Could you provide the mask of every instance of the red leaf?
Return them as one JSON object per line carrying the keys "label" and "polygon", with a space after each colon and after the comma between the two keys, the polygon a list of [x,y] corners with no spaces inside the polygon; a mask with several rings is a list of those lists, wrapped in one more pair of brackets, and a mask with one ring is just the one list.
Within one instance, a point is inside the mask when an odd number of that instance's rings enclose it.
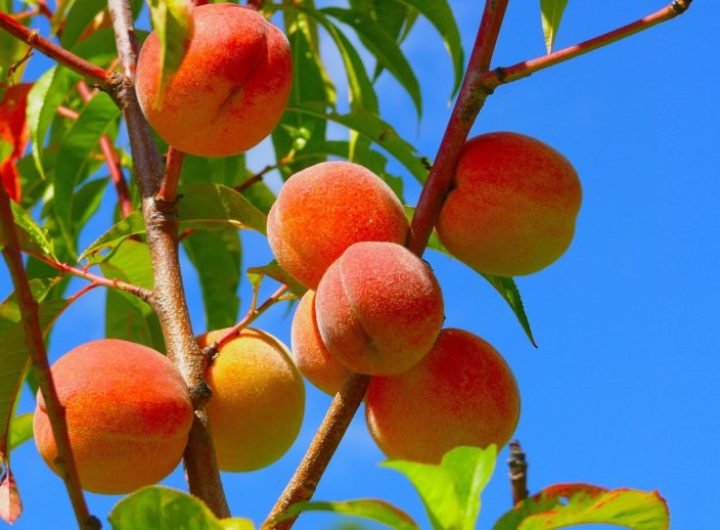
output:
{"label": "red leaf", "polygon": [[26,120],[27,95],[32,85],[28,82],[8,87],[0,104],[0,139],[9,143],[12,148],[10,155],[0,162],[0,180],[12,199],[18,202],[21,196],[20,181],[15,162],[22,157],[29,140],[29,132]]}
{"label": "red leaf", "polygon": [[10,524],[14,523],[20,516],[22,512],[22,504],[15,480],[9,466],[9,462],[4,457],[3,462],[5,468],[5,472],[0,479],[0,518]]}

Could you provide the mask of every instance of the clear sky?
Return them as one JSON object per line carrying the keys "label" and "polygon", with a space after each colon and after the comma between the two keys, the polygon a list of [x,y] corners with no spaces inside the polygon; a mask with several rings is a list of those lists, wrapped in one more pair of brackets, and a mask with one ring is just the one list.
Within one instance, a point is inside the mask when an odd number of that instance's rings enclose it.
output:
{"label": "clear sky", "polygon": [[[657,488],[670,503],[673,529],[708,529],[717,526],[714,509],[720,466],[714,452],[720,445],[720,359],[716,342],[720,252],[720,165],[717,55],[720,48],[720,2],[697,0],[686,15],[631,39],[497,90],[487,103],[472,132],[506,130],[529,134],[552,145],[573,162],[583,183],[584,199],[572,248],[556,265],[518,281],[540,349],[533,349],[507,307],[481,278],[459,263],[433,253],[426,254],[444,289],[448,326],[465,328],[488,339],[508,359],[519,381],[524,406],[517,434],[528,454],[530,491],[558,482],[587,482],[609,487]],[[382,115],[423,154],[433,158],[449,115],[448,98],[453,84],[450,63],[439,38],[426,21],[420,20],[404,46],[420,80],[424,99],[423,119],[418,123],[409,98],[386,73],[378,81]],[[363,415],[359,413],[317,490],[318,501],[380,496],[407,511],[426,529],[428,524],[418,497],[400,474],[377,466],[384,459],[367,432]],[[233,514],[261,521],[293,471],[330,401],[308,384],[306,421],[298,441],[282,460],[267,469],[249,474],[223,475]],[[13,466],[26,509],[15,529],[73,529],[71,509],[60,480],[47,469],[31,442],[13,452]],[[663,1],[628,2],[570,1],[556,45],[564,46],[635,19],[663,6]],[[537,1],[511,1],[494,65],[506,65],[544,53]],[[53,359],[78,344],[103,336],[104,291],[95,290],[61,316],[49,347]],[[488,528],[511,505],[504,450],[498,460],[498,470],[485,493],[479,528]],[[451,0],[469,53],[483,6],[478,0]],[[265,264],[271,256],[264,238],[244,232],[244,266]],[[290,314],[280,305],[261,318],[259,325],[289,343]],[[205,330],[202,304],[193,270],[184,268],[195,331]],[[105,205],[81,239],[89,243],[110,224],[110,192]],[[88,495],[92,511],[104,519],[117,497]],[[295,528],[305,530],[329,528],[328,517],[304,514]],[[338,56],[326,45],[326,58],[341,89],[345,79]],[[250,156],[251,166],[259,170],[267,162],[267,142]],[[419,188],[407,178],[407,201],[413,203]],[[165,483],[184,488],[180,469]],[[0,294],[10,291],[7,274],[1,269]],[[25,394],[19,411],[32,411],[32,398]],[[247,306],[249,289],[242,285],[243,313]],[[35,61],[30,78],[47,62]],[[410,176],[395,162],[396,173]]]}

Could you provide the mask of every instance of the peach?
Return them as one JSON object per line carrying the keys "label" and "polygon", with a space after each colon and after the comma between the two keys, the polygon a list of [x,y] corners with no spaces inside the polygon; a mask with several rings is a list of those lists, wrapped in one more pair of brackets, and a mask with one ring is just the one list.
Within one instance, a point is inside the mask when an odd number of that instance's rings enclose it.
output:
{"label": "peach", "polygon": [[[240,334],[223,345],[206,373],[206,380],[213,392],[207,410],[219,468],[225,471],[249,471],[267,466],[281,457],[290,447],[299,433],[304,413],[305,392],[302,378],[293,362],[287,349],[278,339],[260,330],[245,329]],[[211,344],[225,334],[228,330],[216,330],[199,337],[198,342],[201,348]]]}
{"label": "peach", "polygon": [[307,291],[301,300],[297,308],[292,322],[291,335],[292,350],[299,370],[312,384],[326,393],[332,395],[336,394],[348,376],[348,370],[338,362],[323,343],[317,325],[315,310],[315,291]]}
{"label": "peach", "polygon": [[524,275],[539,271],[557,260],[568,249],[574,234],[575,224],[581,201],[581,186],[574,168],[561,154],[545,144],[528,136],[507,132],[498,132],[475,137],[464,146],[455,172],[453,186],[440,212],[437,229],[441,241],[455,257],[482,272],[502,276]]}
{"label": "peach", "polygon": [[418,364],[407,372],[392,377],[375,377],[371,380],[366,399],[366,418],[370,432],[383,452],[390,458],[404,459],[427,463],[439,463],[445,453],[457,446],[464,445],[483,447],[494,444],[500,448],[508,442],[514,431],[519,418],[520,402],[517,384],[510,368],[498,352],[486,341],[466,331],[455,329],[444,329],[430,353]]}
{"label": "peach", "polygon": [[338,360],[351,371],[371,375],[387,375],[400,373],[410,368],[429,352],[440,332],[444,317],[444,310],[441,290],[429,266],[403,246],[389,242],[360,242],[351,246],[328,269],[319,285],[315,300],[317,324],[323,342]]}
{"label": "peach", "polygon": [[[173,470],[181,460],[193,419],[192,407],[188,390],[180,374],[169,360],[157,351],[141,345],[117,339],[101,339],[78,346],[59,359],[52,367],[52,374],[61,404],[65,407],[68,432],[82,487],[92,492],[110,494],[126,494],[140,487],[158,482]],[[34,435],[37,447],[43,458],[56,473],[57,449],[42,394],[38,393],[34,421]]]}
{"label": "peach", "polygon": [[285,183],[269,213],[267,229],[270,246],[280,265],[298,281],[310,289],[316,289],[325,270],[352,244],[361,241],[388,241],[404,243],[408,228],[408,223],[401,203],[386,183],[375,174],[361,166],[348,162],[331,161],[314,165],[295,174]]}
{"label": "peach", "polygon": [[248,150],[269,134],[281,118],[287,103],[292,85],[292,59],[288,41],[279,29],[265,20],[257,11],[229,3],[199,5],[192,10],[193,31],[182,63],[159,94],[161,45],[155,32],[149,35],[142,48],[137,67],[136,87],[138,98],[146,118],[164,140],[183,152],[212,157],[234,155]]}

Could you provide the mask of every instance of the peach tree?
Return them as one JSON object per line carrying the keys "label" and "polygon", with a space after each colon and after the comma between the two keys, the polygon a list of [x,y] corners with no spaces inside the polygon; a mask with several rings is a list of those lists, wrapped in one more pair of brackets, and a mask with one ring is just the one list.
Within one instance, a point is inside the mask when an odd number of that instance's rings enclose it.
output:
{"label": "peach tree", "polygon": [[[41,456],[64,482],[80,529],[100,528],[106,515],[111,528],[254,528],[254,522],[230,514],[220,472],[250,471],[272,464],[292,445],[303,422],[305,380],[334,397],[324,420],[261,528],[286,530],[306,510],[360,516],[399,530],[420,528],[402,509],[379,499],[313,501],[315,489],[363,400],[369,432],[390,460],[384,465],[407,476],[423,500],[432,529],[475,529],[482,491],[493,472],[498,449],[509,443],[520,415],[520,393],[509,365],[491,344],[469,331],[444,327],[442,281],[421,258],[426,249],[451,255],[476,271],[509,306],[531,343],[534,339],[514,276],[534,273],[557,261],[571,243],[582,194],[579,177],[565,156],[534,138],[504,131],[467,138],[486,100],[499,88],[667,21],[685,12],[691,0],[677,0],[639,20],[564,49],[553,50],[567,0],[540,0],[540,13],[548,54],[507,66],[490,66],[509,0],[486,0],[466,62],[451,4],[446,0],[350,0],[320,7],[314,0],[225,2],[140,0],[0,1],[0,246],[14,289],[0,305],[0,517],[11,524],[21,516],[22,504],[10,459],[13,448],[33,438]],[[657,492],[562,483],[528,495],[524,456],[518,442],[512,442],[510,468],[514,506],[493,526],[497,530],[555,528],[596,522],[649,530],[669,528],[669,509]],[[408,95],[421,116],[422,88],[401,46],[420,16],[428,20],[446,44],[454,74],[454,104],[433,160],[426,159],[383,118],[376,81],[385,70]],[[46,347],[56,319],[87,292],[105,288],[104,339],[78,345],[50,367]],[[179,256],[181,245],[200,280],[207,330],[192,330]],[[285,302],[294,308],[291,350],[267,332],[249,326],[266,311]],[[114,223],[84,249],[78,237],[97,212],[110,183],[115,204]],[[270,264],[240,253],[242,229],[266,236],[275,258]],[[347,102],[337,101],[336,76],[321,53],[321,38],[336,47],[347,77]],[[92,514],[83,491],[126,495],[109,514]],[[274,158],[260,171],[250,170],[245,154],[269,136]],[[189,493],[155,485],[182,461]],[[35,415],[15,413],[20,391],[26,385],[38,396]],[[37,77],[27,73],[36,52],[48,56],[55,64]],[[417,204],[405,204],[405,179],[414,179],[423,187]],[[239,320],[241,282],[253,288],[249,308]],[[275,171],[284,181],[278,192],[265,178]],[[80,291],[68,293],[72,276],[88,282]],[[276,290],[264,300],[259,293],[268,283]]]}

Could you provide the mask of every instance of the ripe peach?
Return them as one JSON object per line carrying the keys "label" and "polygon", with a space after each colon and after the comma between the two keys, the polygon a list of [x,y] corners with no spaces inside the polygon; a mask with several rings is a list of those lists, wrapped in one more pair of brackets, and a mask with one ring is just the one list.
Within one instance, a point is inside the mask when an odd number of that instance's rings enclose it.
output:
{"label": "ripe peach", "polygon": [[158,90],[160,79],[160,42],[154,32],[149,35],[142,48],[137,67],[136,90],[145,116],[161,137],[179,150],[202,156],[227,156],[247,151],[269,134],[281,118],[288,100],[292,84],[292,64],[289,43],[280,30],[268,22],[256,11],[229,2],[196,6],[192,12],[194,29],[183,61],[164,89],[160,105]]}
{"label": "ripe peach", "polygon": [[462,261],[484,273],[505,276],[523,275],[537,272],[557,260],[570,246],[581,201],[581,187],[575,169],[561,154],[545,144],[528,136],[506,132],[499,132],[479,136],[469,141],[463,148],[454,177],[454,185],[441,210],[437,226],[440,240],[451,253]]}
{"label": "ripe peach", "polygon": [[[124,494],[161,480],[177,466],[181,459],[193,418],[192,407],[187,387],[173,364],[159,352],[141,345],[117,339],[101,339],[78,346],[59,359],[51,368],[60,401],[65,407],[70,442],[83,488],[97,493]],[[56,473],[57,449],[42,394],[38,393],[34,422],[34,435],[37,447],[43,458]]]}
{"label": "ripe peach", "polygon": [[520,403],[517,385],[509,366],[492,346],[480,338],[468,332],[456,329],[444,329],[431,352],[418,364],[407,372],[392,377],[376,377],[371,380],[366,399],[366,417],[370,432],[384,453],[389,457],[428,463],[439,463],[444,453],[460,445],[485,447],[493,442],[499,448],[507,443],[515,429],[519,417]]}
{"label": "ripe peach", "polygon": [[300,372],[314,385],[326,393],[332,395],[336,394],[348,376],[348,370],[338,362],[322,341],[317,325],[315,310],[315,291],[307,291],[300,301],[293,319],[291,331],[292,350]]}
{"label": "ripe peach", "polygon": [[440,332],[444,317],[444,310],[441,290],[429,266],[403,246],[388,242],[360,242],[351,246],[328,269],[319,285],[315,301],[317,324],[324,344],[344,366],[355,372],[373,375],[387,375],[400,373],[410,368],[429,352]]}
{"label": "ripe peach", "polygon": [[[286,348],[278,339],[260,330],[245,329],[236,337],[224,344],[206,374],[206,380],[213,392],[208,407],[208,418],[220,469],[226,471],[248,471],[265,467],[280,458],[291,446],[298,434],[302,423],[305,397],[303,381]],[[199,345],[205,347],[222,337],[228,330],[216,330],[197,338]]]}
{"label": "ripe peach", "polygon": [[390,241],[403,244],[409,227],[402,205],[388,185],[372,172],[354,163],[334,161],[317,164],[294,174],[283,186],[269,214],[267,230],[269,243],[279,263],[297,280],[310,289],[316,289],[325,270],[352,244],[361,241]]}

